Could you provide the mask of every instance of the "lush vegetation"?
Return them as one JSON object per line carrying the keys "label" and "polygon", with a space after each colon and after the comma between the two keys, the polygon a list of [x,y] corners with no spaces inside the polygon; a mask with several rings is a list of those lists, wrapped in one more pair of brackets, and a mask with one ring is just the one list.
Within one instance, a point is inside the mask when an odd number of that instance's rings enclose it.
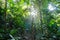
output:
{"label": "lush vegetation", "polygon": [[60,40],[60,0],[0,0],[0,40]]}

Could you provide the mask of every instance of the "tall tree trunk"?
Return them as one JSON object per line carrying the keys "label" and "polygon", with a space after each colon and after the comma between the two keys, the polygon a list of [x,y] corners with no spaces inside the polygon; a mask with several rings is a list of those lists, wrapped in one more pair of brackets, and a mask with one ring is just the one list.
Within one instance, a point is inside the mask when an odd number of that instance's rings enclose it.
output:
{"label": "tall tree trunk", "polygon": [[4,29],[5,31],[7,27],[6,24],[6,17],[7,5],[7,0],[5,0],[5,12],[4,17],[5,25]]}
{"label": "tall tree trunk", "polygon": [[35,28],[34,21],[34,17],[32,17],[32,21],[31,32],[31,40],[35,40]]}

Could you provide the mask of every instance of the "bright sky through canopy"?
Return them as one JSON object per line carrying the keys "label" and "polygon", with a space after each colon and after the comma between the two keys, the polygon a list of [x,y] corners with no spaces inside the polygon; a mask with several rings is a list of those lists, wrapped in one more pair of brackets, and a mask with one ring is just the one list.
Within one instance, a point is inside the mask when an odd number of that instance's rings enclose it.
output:
{"label": "bright sky through canopy", "polygon": [[56,7],[55,7],[51,4],[49,4],[48,7],[49,10],[52,11],[56,9]]}

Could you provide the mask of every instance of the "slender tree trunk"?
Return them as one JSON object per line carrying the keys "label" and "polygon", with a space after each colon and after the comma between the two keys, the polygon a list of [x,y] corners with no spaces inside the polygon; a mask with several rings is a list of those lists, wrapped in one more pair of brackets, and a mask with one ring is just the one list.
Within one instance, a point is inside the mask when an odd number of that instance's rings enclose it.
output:
{"label": "slender tree trunk", "polygon": [[5,12],[4,17],[5,25],[4,29],[6,30],[7,26],[6,25],[6,17],[7,5],[7,0],[5,0]]}
{"label": "slender tree trunk", "polygon": [[34,26],[35,28],[34,23],[34,18],[32,16],[32,21],[31,32],[31,40],[35,40],[35,29]]}

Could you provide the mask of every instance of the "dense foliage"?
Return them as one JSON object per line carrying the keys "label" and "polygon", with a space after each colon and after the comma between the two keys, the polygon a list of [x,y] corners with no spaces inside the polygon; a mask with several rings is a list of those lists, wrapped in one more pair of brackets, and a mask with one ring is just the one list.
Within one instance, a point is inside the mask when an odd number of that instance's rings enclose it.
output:
{"label": "dense foliage", "polygon": [[60,40],[60,0],[0,0],[0,40]]}

